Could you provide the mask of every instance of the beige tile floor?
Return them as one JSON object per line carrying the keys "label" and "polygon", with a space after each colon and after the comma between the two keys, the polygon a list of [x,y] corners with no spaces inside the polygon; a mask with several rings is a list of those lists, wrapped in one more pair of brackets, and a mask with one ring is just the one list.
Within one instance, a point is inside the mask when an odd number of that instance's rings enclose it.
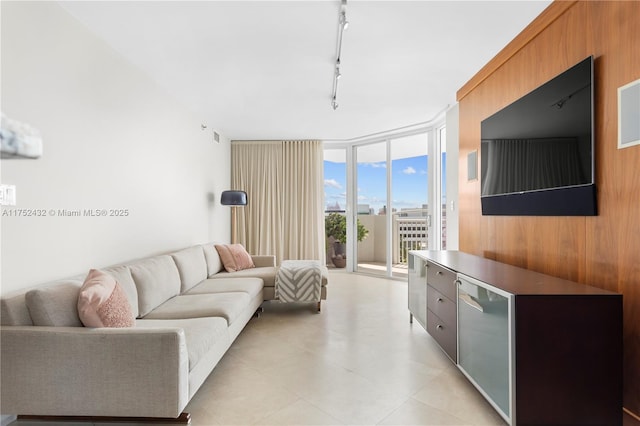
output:
{"label": "beige tile floor", "polygon": [[[419,324],[408,324],[407,289],[405,282],[331,270],[330,275],[330,289],[321,314],[316,314],[312,305],[285,305],[273,302],[265,304],[265,311],[261,318],[251,321],[186,408],[192,414],[192,425],[492,425],[505,425],[503,421],[446,357]],[[62,423],[21,421],[12,423],[16,426],[58,426]],[[624,417],[624,426],[639,424],[629,416]],[[91,426],[91,423],[74,423],[73,426]]]}
{"label": "beige tile floor", "polygon": [[[328,299],[323,302],[322,313],[317,314],[311,304],[287,305],[274,302],[265,303],[262,318],[252,319],[184,411],[191,413],[192,425],[505,425],[501,418],[460,373],[419,324],[409,324],[407,306],[407,286],[404,282],[331,270]],[[13,422],[17,426],[41,424],[30,422]]]}

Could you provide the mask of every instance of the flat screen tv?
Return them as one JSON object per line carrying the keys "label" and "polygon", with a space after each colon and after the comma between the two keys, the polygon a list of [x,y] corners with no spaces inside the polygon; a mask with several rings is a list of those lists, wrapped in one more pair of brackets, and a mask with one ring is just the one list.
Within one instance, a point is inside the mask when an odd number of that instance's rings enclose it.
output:
{"label": "flat screen tv", "polygon": [[593,56],[582,61],[481,122],[481,202],[483,215],[581,216],[597,215],[594,164],[594,135],[593,115],[594,101],[593,78]]}

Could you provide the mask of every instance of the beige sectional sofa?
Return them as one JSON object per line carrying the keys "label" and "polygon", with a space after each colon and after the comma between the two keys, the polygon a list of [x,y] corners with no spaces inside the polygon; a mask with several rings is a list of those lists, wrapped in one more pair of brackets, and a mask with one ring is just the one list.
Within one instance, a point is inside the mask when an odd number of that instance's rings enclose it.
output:
{"label": "beige sectional sofa", "polygon": [[[3,414],[83,416],[177,417],[263,302],[274,297],[275,261],[273,256],[252,256],[256,268],[231,273],[225,272],[213,243],[207,244],[101,269],[116,278],[124,290],[136,318],[134,328],[84,328],[77,314],[78,293],[85,275],[48,283],[4,296],[0,299],[1,319],[1,349],[0,406]],[[321,293],[326,299],[326,287]]]}

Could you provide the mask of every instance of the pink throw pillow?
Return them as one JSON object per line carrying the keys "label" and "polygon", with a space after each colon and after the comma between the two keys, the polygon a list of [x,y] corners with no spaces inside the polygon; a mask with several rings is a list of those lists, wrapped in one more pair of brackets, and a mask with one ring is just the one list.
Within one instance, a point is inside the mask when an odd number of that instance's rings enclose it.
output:
{"label": "pink throw pillow", "polygon": [[80,290],[78,298],[78,310],[79,318],[86,327],[132,327],[135,323],[133,311],[124,291],[118,282],[110,275],[99,270],[91,269]]}
{"label": "pink throw pillow", "polygon": [[216,250],[217,250],[226,271],[231,272],[247,269],[254,268],[255,265],[251,256],[241,244],[228,244],[226,245],[215,245]]}
{"label": "pink throw pillow", "polygon": [[222,262],[224,269],[228,272],[236,272],[236,265],[235,260],[232,254],[227,245],[214,245],[217,251]]}

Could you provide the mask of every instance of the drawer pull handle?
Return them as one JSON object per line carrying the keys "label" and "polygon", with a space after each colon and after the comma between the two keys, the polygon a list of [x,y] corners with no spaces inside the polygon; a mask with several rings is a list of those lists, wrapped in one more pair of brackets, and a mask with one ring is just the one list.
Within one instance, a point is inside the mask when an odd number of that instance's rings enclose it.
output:
{"label": "drawer pull handle", "polygon": [[438,271],[437,270],[436,275],[443,275],[443,272],[442,271]]}
{"label": "drawer pull handle", "polygon": [[442,303],[444,300],[442,298],[438,297],[437,300],[438,303]]}
{"label": "drawer pull handle", "polygon": [[437,325],[436,328],[438,330],[442,330],[445,328],[441,325]]}

